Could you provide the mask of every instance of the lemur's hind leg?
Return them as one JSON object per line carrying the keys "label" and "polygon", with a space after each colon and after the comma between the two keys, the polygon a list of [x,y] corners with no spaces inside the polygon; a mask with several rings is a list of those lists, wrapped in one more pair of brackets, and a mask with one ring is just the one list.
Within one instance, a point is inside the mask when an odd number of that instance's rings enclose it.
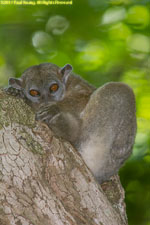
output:
{"label": "lemur's hind leg", "polygon": [[79,148],[80,152],[86,163],[96,177],[100,183],[108,179],[113,175],[116,174],[121,166],[131,153],[136,131],[135,101],[134,95],[132,89],[126,85],[122,83],[117,83],[113,82],[105,85],[97,89],[92,95],[81,116],[83,121],[79,143]]}

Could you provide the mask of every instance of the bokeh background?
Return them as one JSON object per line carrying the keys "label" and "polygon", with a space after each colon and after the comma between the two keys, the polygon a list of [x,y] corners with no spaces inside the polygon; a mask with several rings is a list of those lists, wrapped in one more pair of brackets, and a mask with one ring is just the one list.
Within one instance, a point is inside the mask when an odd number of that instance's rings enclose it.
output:
{"label": "bokeh background", "polygon": [[9,77],[14,76],[19,77],[24,70],[29,66],[45,62],[51,62],[62,66],[67,63],[72,64],[75,73],[79,74],[91,83],[98,87],[109,81],[121,81],[130,85],[133,89],[136,95],[137,113],[138,129],[133,154],[120,172],[121,180],[126,192],[126,196],[127,212],[129,220],[129,225],[150,225],[150,0],[73,0],[73,5],[29,6],[12,6],[0,5],[0,86],[7,86]]}

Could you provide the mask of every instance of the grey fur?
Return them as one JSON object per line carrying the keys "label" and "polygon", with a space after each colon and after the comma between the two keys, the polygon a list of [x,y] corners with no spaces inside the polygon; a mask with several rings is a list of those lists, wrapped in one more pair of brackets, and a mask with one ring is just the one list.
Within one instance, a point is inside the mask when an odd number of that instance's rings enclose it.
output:
{"label": "grey fur", "polygon": [[[19,89],[21,93],[21,97],[23,96],[26,98],[27,102],[35,111],[37,120],[45,121],[54,132],[58,136],[70,141],[81,154],[87,165],[100,183],[109,179],[112,175],[116,174],[126,159],[130,156],[134,142],[136,131],[135,99],[132,89],[125,84],[118,82],[110,82],[97,89],[78,76],[71,73],[72,67],[68,64],[62,68],[50,63],[46,63],[28,68],[22,75],[20,79],[11,78],[9,84],[11,88]],[[59,89],[54,93],[49,93],[49,87],[54,81],[59,85]],[[40,92],[40,96],[36,97],[32,97],[29,93],[29,89],[35,89]]]}

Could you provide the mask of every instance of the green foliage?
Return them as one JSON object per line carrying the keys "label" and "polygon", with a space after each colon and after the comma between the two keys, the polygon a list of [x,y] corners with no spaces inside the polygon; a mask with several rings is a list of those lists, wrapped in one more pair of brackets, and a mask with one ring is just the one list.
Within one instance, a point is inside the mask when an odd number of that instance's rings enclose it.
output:
{"label": "green foliage", "polygon": [[120,173],[122,182],[126,191],[127,210],[129,219],[129,225],[150,225],[150,181],[149,177],[150,171],[150,38],[149,34],[150,24],[150,0],[94,0],[73,0],[73,6],[0,6],[0,44],[1,48],[0,55],[0,86],[7,85],[8,78],[12,76],[19,77],[26,68],[32,65],[47,62],[57,63],[60,67],[67,63],[72,64],[75,72],[79,74],[98,87],[103,84],[110,81],[122,81],[130,85],[133,89],[136,95],[138,127],[136,140],[133,155],[122,169]]}

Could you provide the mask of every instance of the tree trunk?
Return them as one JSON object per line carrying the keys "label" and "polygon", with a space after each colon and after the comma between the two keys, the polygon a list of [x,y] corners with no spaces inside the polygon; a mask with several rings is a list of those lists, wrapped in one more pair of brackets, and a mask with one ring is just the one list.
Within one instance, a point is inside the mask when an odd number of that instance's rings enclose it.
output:
{"label": "tree trunk", "polygon": [[118,176],[115,176],[109,181],[100,186],[96,181],[77,151],[67,142],[54,136],[51,130],[45,124],[35,121],[33,112],[21,99],[8,95],[1,90],[0,93],[0,225],[84,225],[127,225],[127,220],[124,201],[124,192],[120,183]]}

